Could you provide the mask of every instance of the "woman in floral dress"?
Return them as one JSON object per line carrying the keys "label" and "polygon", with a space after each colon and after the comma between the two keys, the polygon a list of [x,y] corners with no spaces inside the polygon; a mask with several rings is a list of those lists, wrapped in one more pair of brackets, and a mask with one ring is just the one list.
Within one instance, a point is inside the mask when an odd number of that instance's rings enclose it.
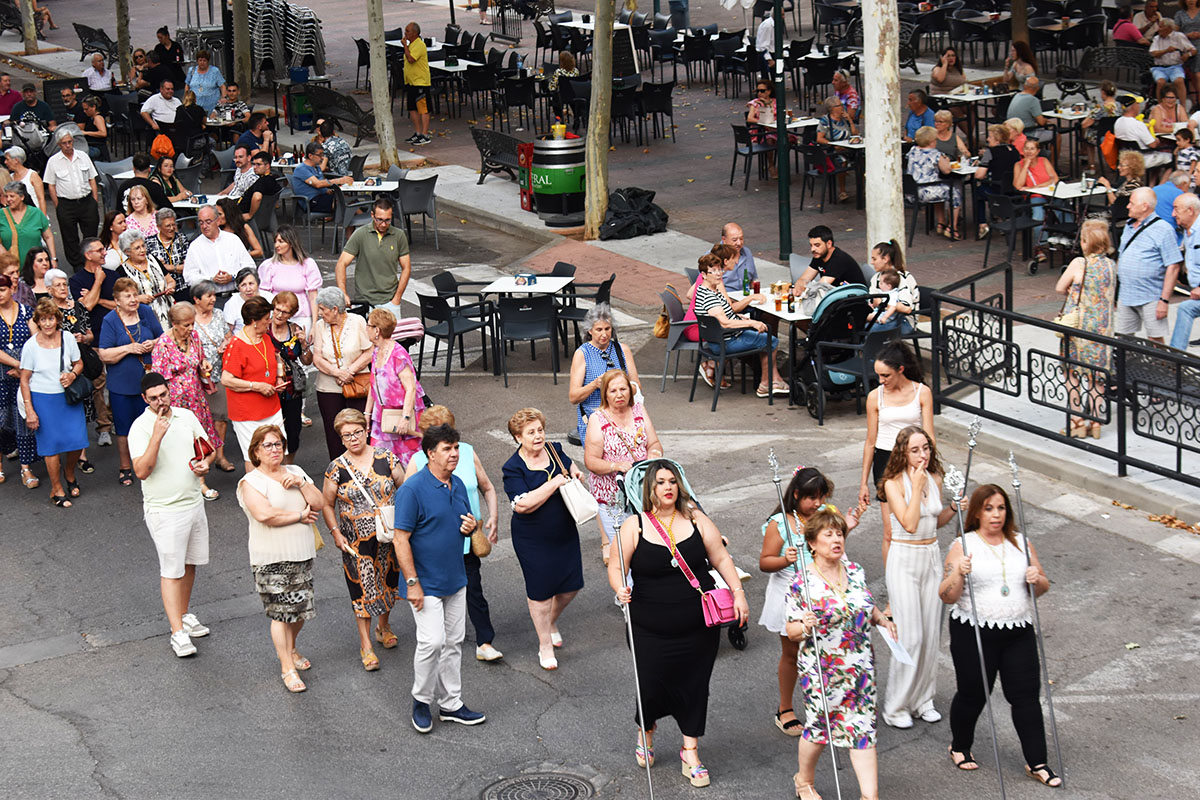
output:
{"label": "woman in floral dress", "polygon": [[[951,171],[950,162],[945,155],[936,149],[937,135],[935,128],[923,126],[914,133],[915,146],[909,151],[907,171],[918,185],[917,192],[920,202],[940,202],[935,208],[938,234],[957,240],[963,239],[960,221],[963,199],[961,186],[952,186],[944,180]],[[949,228],[946,224],[946,214],[944,205],[948,201],[953,211]]]}
{"label": "woman in floral dress", "polygon": [[[209,383],[213,380],[212,364],[207,358],[200,338],[195,329],[196,313],[193,304],[184,302],[172,306],[168,314],[170,327],[156,340],[152,352],[152,369],[167,379],[171,406],[188,409],[197,417],[210,443],[216,448],[223,447],[223,439],[217,432],[201,381]],[[201,476],[201,489],[204,500],[216,500],[219,496],[218,491],[209,488]]]}
{"label": "woman in floral dress", "polygon": [[[40,480],[32,474],[31,465],[38,459],[35,435],[27,427],[17,408],[20,356],[24,344],[32,335],[30,322],[33,311],[15,301],[14,292],[19,281],[8,274],[0,275],[0,453],[18,452],[22,483],[29,489],[37,488]],[[5,479],[0,468],[0,483]]]}
{"label": "woman in floral dress", "polygon": [[[376,507],[392,505],[396,489],[403,481],[404,469],[394,454],[386,449],[367,445],[367,417],[355,409],[344,409],[335,416],[334,428],[345,444],[345,452],[333,460],[326,469],[323,492],[325,498],[324,519],[337,547],[343,552],[342,562],[360,639],[360,658],[365,671],[377,671],[381,665],[372,645],[371,617],[378,617],[379,621],[374,630],[374,639],[388,649],[396,647],[399,640],[389,627],[389,615],[399,595],[399,569],[392,543],[381,543],[377,537]],[[384,521],[389,526],[393,523],[390,518]]]}
{"label": "woman in floral dress", "polygon": [[[396,455],[402,466],[406,467],[413,454],[420,449],[421,436],[417,430],[418,418],[425,407],[423,390],[417,380],[413,363],[407,350],[391,339],[396,324],[395,315],[384,309],[376,309],[368,316],[367,335],[375,346],[371,364],[372,377],[365,412],[370,422],[370,442],[372,446],[386,448]],[[384,433],[382,426],[384,410],[401,410],[403,415],[402,424],[398,433]]]}
{"label": "woman in floral dress", "polygon": [[[807,800],[819,798],[813,785],[815,766],[830,737],[825,727],[832,729],[832,745],[848,748],[863,799],[872,800],[878,798],[876,749],[876,687],[870,630],[872,625],[885,627],[894,639],[897,627],[876,607],[861,566],[843,559],[847,527],[841,513],[826,509],[813,514],[805,524],[804,537],[813,559],[792,585],[787,603],[787,638],[801,643],[798,665],[805,697],[805,724],[799,739],[799,770],[793,777],[797,797]],[[817,655],[812,646],[814,634],[820,648],[821,671],[829,713],[827,724],[822,696],[822,681],[816,676]],[[806,604],[802,579],[816,613]]]}

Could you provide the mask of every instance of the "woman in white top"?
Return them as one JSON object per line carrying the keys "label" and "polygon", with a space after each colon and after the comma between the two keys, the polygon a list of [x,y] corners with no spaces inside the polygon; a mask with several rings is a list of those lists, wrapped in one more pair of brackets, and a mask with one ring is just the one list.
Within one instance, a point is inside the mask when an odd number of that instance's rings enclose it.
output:
{"label": "woman in white top", "polygon": [[235,285],[238,291],[228,299],[223,310],[223,315],[230,325],[231,331],[236,331],[240,326],[242,308],[247,300],[257,296],[270,301],[274,300],[274,293],[260,289],[260,279],[257,270],[247,267],[238,271],[235,277]]}
{"label": "woman in white top", "polygon": [[892,659],[882,713],[885,723],[897,728],[912,728],[914,715],[930,723],[937,723],[943,717],[933,706],[938,663],[941,605],[938,597],[940,550],[937,541],[937,529],[951,520],[956,510],[943,504],[941,498],[943,471],[937,452],[930,438],[919,426],[907,426],[898,434],[882,480],[883,488],[891,514],[892,539],[885,566],[889,604],[899,632],[900,642],[916,663],[910,666]]}
{"label": "woman in white top", "polygon": [[[957,689],[950,708],[951,758],[960,770],[979,769],[971,754],[976,721],[986,705],[975,634],[980,634],[989,695],[999,673],[1004,696],[1012,707],[1012,716],[1030,777],[1050,787],[1061,787],[1061,779],[1049,769],[1040,701],[1040,670],[1035,630],[1031,618],[1031,593],[1041,597],[1051,586],[1031,543],[1014,529],[1014,515],[1005,490],[995,484],[985,484],[972,493],[965,522],[966,557],[961,542],[955,542],[948,551],[938,595],[950,608],[950,650],[956,673]],[[970,575],[979,619],[975,621],[966,581]]]}
{"label": "woman in white top", "polygon": [[312,566],[316,553],[314,524],[320,516],[325,502],[322,493],[299,466],[283,464],[285,437],[277,425],[263,425],[255,431],[248,448],[252,469],[238,482],[237,497],[249,523],[249,553],[256,587],[271,623],[271,636],[281,667],[281,676],[289,692],[302,692],[307,688],[296,671],[310,669],[311,663],[296,651],[296,639],[305,621],[315,616]]}
{"label": "woman in white top", "polygon": [[876,324],[872,330],[879,331],[898,327],[901,333],[911,332],[914,328],[908,317],[919,305],[919,289],[916,278],[905,267],[903,252],[895,238],[885,242],[879,242],[872,250],[870,256],[870,265],[874,271],[869,283],[869,291],[873,294],[887,293],[880,285],[880,276],[885,271],[894,270],[899,277],[894,313],[888,322]]}
{"label": "woman in white top", "polygon": [[26,166],[27,155],[24,149],[17,146],[13,146],[4,151],[4,166],[11,174],[14,180],[23,183],[27,189],[27,193],[37,208],[44,211],[46,209],[44,184],[38,173]]}
{"label": "woman in white top", "polygon": [[912,425],[918,426],[929,435],[932,445],[936,445],[931,394],[923,384],[923,374],[913,349],[906,342],[892,341],[883,347],[876,357],[874,368],[880,384],[867,397],[867,433],[864,445],[859,501],[866,505],[873,493],[881,502],[880,509],[883,522],[883,557],[886,564],[891,536],[891,524],[887,500],[878,487],[898,435],[903,428]]}

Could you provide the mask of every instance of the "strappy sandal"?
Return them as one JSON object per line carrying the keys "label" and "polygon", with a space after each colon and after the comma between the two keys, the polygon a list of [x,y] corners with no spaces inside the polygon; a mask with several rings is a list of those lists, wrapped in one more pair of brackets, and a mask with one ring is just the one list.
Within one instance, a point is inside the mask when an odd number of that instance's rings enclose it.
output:
{"label": "strappy sandal", "polygon": [[793,708],[777,710],[774,716],[775,726],[782,732],[789,736],[799,736],[803,728],[803,724],[797,719],[793,718],[792,720],[785,722],[781,719],[782,715],[788,713],[794,713]]}
{"label": "strappy sandal", "polygon": [[205,486],[201,492],[202,498],[206,501],[214,501],[218,499],[220,495],[218,490]]}
{"label": "strappy sandal", "polygon": [[306,686],[295,669],[281,673],[281,677],[288,691],[294,693],[298,693],[306,691]]}
{"label": "strappy sandal", "polygon": [[815,789],[815,786],[811,783],[804,784],[800,783],[800,776],[797,772],[793,777],[793,782],[797,800],[822,800],[820,796]]}
{"label": "strappy sandal", "polygon": [[386,649],[394,649],[398,644],[398,637],[389,629],[377,628],[374,631],[374,639]]}
{"label": "strappy sandal", "polygon": [[366,650],[360,649],[360,657],[364,671],[376,671],[380,669],[380,662],[376,654],[371,650]]}
{"label": "strappy sandal", "polygon": [[53,505],[60,508],[71,508],[73,505],[67,496],[63,495],[57,495],[50,498]]}
{"label": "strappy sandal", "polygon": [[235,472],[235,467],[227,459],[216,461],[217,468],[226,473]]}
{"label": "strappy sandal", "polygon": [[684,755],[685,751],[695,751],[699,748],[685,746],[680,749],[679,754],[681,761],[681,771],[683,776],[688,779],[693,787],[707,787],[710,783],[710,777],[707,768],[701,763],[694,766],[690,764],[685,760]]}
{"label": "strappy sandal", "polygon": [[305,671],[311,669],[312,665],[309,660],[298,653],[297,651],[293,650],[292,654],[295,670]]}
{"label": "strappy sandal", "polygon": [[645,744],[645,738],[643,732],[639,729],[637,735],[637,743],[635,746],[635,758],[639,767],[642,768],[653,767],[655,760],[653,746]]}
{"label": "strappy sandal", "polygon": [[[979,767],[978,762],[976,762],[970,752],[960,753],[949,749],[950,756],[952,761],[959,770],[966,771],[976,771]],[[962,756],[961,760],[955,756]]]}
{"label": "strappy sandal", "polygon": [[82,494],[78,482],[67,481],[65,484],[68,490],[68,493],[71,498],[77,498]]}
{"label": "strappy sandal", "polygon": [[988,224],[981,224],[978,230],[976,240],[982,240],[987,238],[990,232],[990,228]]}
{"label": "strappy sandal", "polygon": [[94,474],[95,468],[87,459],[80,459],[77,463],[77,469],[84,474]]}
{"label": "strappy sandal", "polygon": [[[1043,764],[1032,767],[1025,765],[1025,772],[1031,778],[1051,788],[1059,788],[1063,785],[1061,779],[1051,770],[1047,764]],[[1044,778],[1041,773],[1045,774]]]}
{"label": "strappy sandal", "polygon": [[947,230],[947,226],[943,223],[936,223],[935,233],[939,236],[948,236]]}
{"label": "strappy sandal", "polygon": [[32,472],[28,467],[22,467],[21,471],[22,483],[28,489],[35,489],[40,485],[40,481]]}
{"label": "strappy sandal", "polygon": [[134,474],[132,469],[119,469],[118,483],[123,486],[131,486],[133,481]]}

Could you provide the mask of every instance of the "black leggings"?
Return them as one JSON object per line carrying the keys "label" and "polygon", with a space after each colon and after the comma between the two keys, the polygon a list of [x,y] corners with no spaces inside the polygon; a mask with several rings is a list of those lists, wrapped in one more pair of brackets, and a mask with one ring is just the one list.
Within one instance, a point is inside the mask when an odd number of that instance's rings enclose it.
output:
{"label": "black leggings", "polygon": [[[1040,688],[1039,664],[1035,632],[1031,624],[1015,628],[980,627],[980,633],[987,672],[987,690],[990,695],[998,672],[1004,696],[1011,706],[1012,720],[1018,735],[1026,762],[1030,767],[1045,764],[1047,756],[1043,718],[1039,700]],[[953,751],[961,753],[971,752],[976,723],[986,704],[973,626],[952,617],[949,622],[950,649],[955,669],[958,687],[951,704],[950,717]]]}

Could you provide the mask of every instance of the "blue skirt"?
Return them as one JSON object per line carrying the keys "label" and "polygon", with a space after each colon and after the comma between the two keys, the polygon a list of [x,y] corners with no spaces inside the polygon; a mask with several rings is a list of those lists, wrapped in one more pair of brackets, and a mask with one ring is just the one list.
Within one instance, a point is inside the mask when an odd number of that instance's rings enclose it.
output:
{"label": "blue skirt", "polygon": [[89,445],[84,408],[83,404],[71,405],[66,402],[64,393],[43,393],[31,392],[34,410],[39,420],[39,426],[35,433],[38,455],[44,458],[83,449]]}
{"label": "blue skirt", "polygon": [[109,390],[109,403],[114,423],[114,433],[118,436],[127,436],[134,421],[146,410],[147,406],[140,394],[127,395]]}

